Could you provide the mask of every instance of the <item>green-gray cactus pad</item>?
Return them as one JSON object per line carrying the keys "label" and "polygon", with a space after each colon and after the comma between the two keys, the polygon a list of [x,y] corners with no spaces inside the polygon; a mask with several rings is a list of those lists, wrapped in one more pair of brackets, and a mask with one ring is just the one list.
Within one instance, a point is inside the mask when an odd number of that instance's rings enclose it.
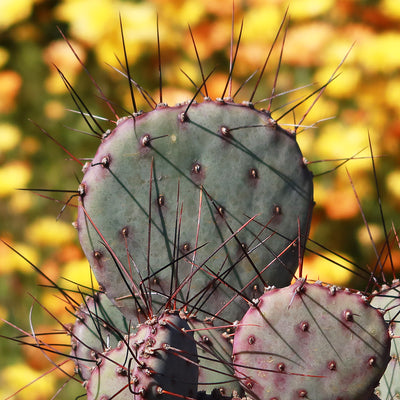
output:
{"label": "green-gray cactus pad", "polygon": [[248,308],[246,300],[261,295],[264,286],[274,285],[280,287],[290,283],[304,249],[313,206],[312,176],[305,164],[294,135],[278,127],[268,113],[243,105],[221,102],[205,101],[200,104],[192,104],[186,114],[186,105],[174,107],[160,106],[150,112],[118,121],[116,128],[104,138],[92,162],[87,168],[80,188],[81,200],[78,217],[79,238],[97,279],[109,297],[117,302],[123,313],[130,318],[138,318],[138,308],[146,314],[149,307],[162,307],[172,295],[178,307],[188,305],[189,311],[203,317],[212,316],[225,322],[240,319]]}
{"label": "green-gray cactus pad", "polygon": [[369,399],[378,383],[389,361],[390,340],[387,326],[380,312],[373,308],[359,295],[346,290],[339,290],[334,287],[329,288],[318,284],[309,284],[301,279],[291,286],[266,292],[259,300],[257,306],[251,307],[240,323],[234,338],[233,352],[236,374],[253,400],[292,400],[304,398],[311,400],[362,400]]}
{"label": "green-gray cactus pad", "polygon": [[390,353],[391,359],[377,389],[380,399],[385,400],[400,399],[400,281],[398,280],[393,281],[391,286],[384,285],[378,294],[376,292],[370,304],[379,309],[384,313],[384,317],[390,328],[390,333],[392,337],[391,348]]}
{"label": "green-gray cactus pad", "polygon": [[177,313],[166,313],[157,318],[153,318],[138,327],[137,332],[122,340],[116,348],[102,354],[87,383],[87,400],[137,400],[141,399],[154,400],[174,400],[178,398],[193,399],[197,391],[198,368],[197,361],[196,346],[192,332],[185,332],[190,328],[186,320],[181,318]]}
{"label": "green-gray cactus pad", "polygon": [[77,367],[77,371],[84,380],[88,379],[92,369],[95,365],[100,353],[102,353],[115,347],[124,336],[129,333],[130,328],[128,323],[124,317],[118,309],[102,292],[92,297],[88,297],[76,313],[77,319],[71,330],[71,343],[72,349],[71,354],[74,358]]}
{"label": "green-gray cactus pad", "polygon": [[189,318],[188,323],[193,331],[194,336],[197,346],[197,352],[199,359],[198,391],[203,392],[209,395],[216,391],[223,396],[230,399],[236,394],[237,396],[243,392],[238,379],[234,376],[234,370],[232,362],[232,336],[231,332],[233,327],[226,329],[213,327],[210,323],[201,321],[195,318]]}

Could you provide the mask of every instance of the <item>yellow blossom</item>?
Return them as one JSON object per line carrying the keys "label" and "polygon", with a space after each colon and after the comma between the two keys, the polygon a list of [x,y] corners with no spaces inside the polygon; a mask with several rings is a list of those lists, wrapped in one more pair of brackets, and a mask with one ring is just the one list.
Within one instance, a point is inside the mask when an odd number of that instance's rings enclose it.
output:
{"label": "yellow blossom", "polygon": [[55,65],[61,69],[64,74],[68,77],[68,75],[76,73],[80,71],[82,67],[80,63],[77,59],[73,52],[73,51],[77,54],[80,60],[84,63],[86,59],[86,54],[83,47],[79,43],[73,40],[68,39],[69,43],[73,49],[72,51],[69,46],[64,39],[59,39],[50,43],[43,52],[43,58],[46,63],[49,67],[53,69]]}
{"label": "yellow blossom", "polygon": [[323,51],[330,44],[334,37],[335,31],[333,27],[327,22],[312,22],[304,25],[296,25],[290,28],[288,32],[284,50],[284,61],[293,65],[304,66],[308,67],[318,65],[325,65],[326,62],[323,56]]}
{"label": "yellow blossom", "polygon": [[308,280],[318,280],[339,286],[346,285],[353,276],[351,263],[345,260],[350,258],[346,255],[342,254],[342,258],[327,252],[322,253],[322,257],[317,255],[307,256],[304,260],[302,275],[304,278],[306,275]]}
{"label": "yellow blossom", "polygon": [[[156,0],[152,0],[163,19],[168,19],[170,25],[177,25],[186,28],[188,24],[192,26],[200,22],[205,13],[205,6],[202,1],[196,0],[174,1]],[[218,2],[221,7],[221,0]]]}
{"label": "yellow blossom", "polygon": [[[71,312],[71,308],[62,294],[61,294],[55,290],[46,290],[40,298],[40,303],[48,312],[57,317],[59,321],[65,324],[74,323],[76,319],[74,313],[69,312],[65,309],[68,308]],[[78,302],[81,303],[83,299],[75,293],[71,293],[67,293]],[[65,288],[65,282],[60,282],[61,287]],[[72,290],[76,290],[76,287]]]}
{"label": "yellow blossom", "polygon": [[0,155],[2,152],[6,152],[13,149],[19,142],[21,137],[21,133],[18,126],[12,124],[6,123],[0,123]]}
{"label": "yellow blossom", "polygon": [[60,246],[72,241],[76,236],[76,232],[72,225],[59,220],[57,221],[55,217],[44,216],[36,220],[26,228],[26,239],[30,242],[40,246]]}
{"label": "yellow blossom", "polygon": [[[66,334],[61,334],[66,330],[55,320],[54,324],[38,325],[34,324],[34,330],[37,336],[36,339],[32,337],[25,338],[25,342],[35,344],[37,340],[40,340],[41,347],[44,349],[49,349],[55,351],[60,351],[65,354],[64,349],[71,344],[71,337]],[[64,355],[57,354],[51,351],[41,352],[37,347],[31,346],[22,346],[22,351],[24,356],[24,360],[27,365],[37,371],[45,371],[52,368],[49,358],[55,362],[60,360],[64,361],[65,359]],[[56,315],[56,317],[62,324],[64,321],[63,315]],[[65,308],[65,304],[60,300],[53,297],[53,302],[61,302]],[[42,305],[47,309],[45,305],[41,302]],[[65,364],[63,366],[64,369]]]}
{"label": "yellow blossom", "polygon": [[396,78],[392,80],[388,80],[384,96],[384,98],[388,106],[392,107],[395,109],[400,111],[400,78]]}
{"label": "yellow blossom", "polygon": [[[48,93],[53,94],[59,94],[65,93],[69,92],[65,84],[58,73],[54,72],[52,72],[47,78],[45,81],[45,88]],[[69,76],[68,79],[67,77],[68,81],[72,86],[74,83],[74,77]]]}
{"label": "yellow blossom", "polygon": [[349,185],[346,187],[340,187],[339,189],[329,190],[325,198],[323,205],[326,213],[331,220],[346,219],[352,218],[358,215],[360,211],[360,209],[353,190]]}
{"label": "yellow blossom", "polygon": [[400,52],[396,51],[400,42],[400,32],[394,31],[387,31],[375,35],[367,41],[365,41],[355,48],[355,53],[360,64],[369,72],[379,72],[387,74],[397,71],[400,67]]}
{"label": "yellow blossom", "polygon": [[[314,145],[314,154],[318,154],[319,159],[340,159],[353,157],[359,152],[358,157],[367,157],[364,159],[359,159],[351,162],[352,170],[369,170],[372,162],[367,158],[369,154],[365,150],[368,146],[368,126],[358,123],[348,125],[342,121],[336,120],[322,126],[316,139]],[[380,147],[376,135],[371,135],[371,139],[375,153],[378,154]]]}
{"label": "yellow blossom", "polygon": [[54,394],[56,390],[55,374],[48,374],[42,378],[38,379],[42,373],[34,370],[25,364],[21,363],[5,367],[0,373],[0,398],[5,399],[19,391],[17,395],[13,396],[13,400],[42,400],[46,398],[51,398]]}
{"label": "yellow blossom", "polygon": [[[337,78],[330,82],[326,90],[327,95],[337,98],[353,98],[362,79],[361,69],[345,65],[340,69],[340,74]],[[315,75],[316,81],[323,83],[328,82],[335,68],[327,67],[319,68]]]}
{"label": "yellow blossom", "polygon": [[380,242],[384,237],[384,232],[382,226],[381,226],[377,224],[368,224],[368,228],[364,225],[361,226],[358,230],[357,235],[358,241],[361,245],[372,248],[372,243],[370,235],[371,234],[373,242],[375,244]]}
{"label": "yellow blossom", "polygon": [[321,50],[321,54],[323,62],[323,66],[326,68],[330,66],[329,77],[342,62],[345,67],[353,66],[355,57],[355,53],[354,49],[357,45],[359,37],[363,35],[364,31],[359,27],[357,25],[357,29],[350,27],[344,27],[343,30],[335,31],[331,39]]}
{"label": "yellow blossom", "polygon": [[[285,117],[280,124],[286,129],[291,130],[295,129],[294,122],[298,124],[305,114],[307,114],[299,127],[298,126],[297,133],[301,132],[298,137],[300,142],[309,143],[307,147],[301,146],[303,154],[310,154],[312,150],[314,137],[320,129],[329,124],[331,120],[335,120],[338,111],[338,107],[337,103],[322,96],[312,105],[316,97],[314,97],[306,102],[299,105],[294,111],[296,119],[294,121],[292,113]],[[296,92],[292,97],[294,102],[288,105],[288,108],[299,102],[299,97],[305,94],[302,92]],[[309,90],[317,89],[313,87],[313,88]]]}
{"label": "yellow blossom", "polygon": [[[65,279],[59,279],[60,286],[65,288],[69,288],[72,290],[76,290],[78,284],[88,287],[92,287],[92,283],[93,283],[95,290],[98,286],[96,280],[90,268],[88,260],[84,259],[76,260],[71,261],[62,266],[61,277]],[[72,282],[69,282],[65,280],[66,279],[70,281]]]}
{"label": "yellow blossom", "polygon": [[[166,82],[168,82],[168,86],[172,86],[175,85],[179,87],[185,86],[193,90],[193,84],[189,81],[188,76],[192,79],[192,81],[197,83],[200,81],[201,83],[201,75],[197,63],[183,61],[179,66],[179,73],[176,65],[172,68],[168,68],[165,75]],[[180,102],[184,101],[181,97]],[[204,86],[202,90],[204,93]],[[180,71],[181,69],[185,74]],[[192,97],[190,95],[189,99]]]}
{"label": "yellow blossom", "polygon": [[[192,27],[193,34],[198,52],[201,60],[205,60],[209,57],[216,51],[220,50],[229,52],[230,46],[230,36],[225,33],[231,29],[231,21],[222,19],[223,20],[211,21],[206,21],[203,23],[196,26]],[[194,51],[191,37],[187,29],[184,32],[185,40],[183,46],[188,49],[188,53],[194,57]]]}
{"label": "yellow blossom", "polygon": [[16,214],[20,214],[25,212],[29,210],[32,206],[32,194],[27,191],[15,191],[10,195],[9,202],[10,210]]}
{"label": "yellow blossom", "polygon": [[156,8],[149,2],[144,2],[132,4],[120,1],[104,0],[67,0],[56,9],[57,18],[70,23],[70,34],[78,41],[94,48],[98,59],[102,67],[106,67],[106,63],[120,68],[114,54],[122,55],[122,50],[120,28],[117,14],[121,13],[124,32],[124,36],[127,53],[130,62],[134,62],[145,49],[144,45],[150,43],[156,43],[155,27],[156,23]]}
{"label": "yellow blossom", "polygon": [[41,148],[41,144],[36,138],[29,136],[24,136],[20,145],[21,150],[25,153],[30,155],[35,153]]}
{"label": "yellow blossom", "polygon": [[391,195],[398,201],[400,200],[400,170],[395,170],[391,172],[390,172],[386,178],[386,185]]}
{"label": "yellow blossom", "polygon": [[[205,7],[207,13],[220,17],[225,17],[232,18],[232,8],[233,2],[230,0],[222,0],[218,1],[212,0],[201,0],[202,5]],[[235,0],[234,4],[235,8],[236,15],[242,10],[244,5],[249,6],[248,8],[250,9],[252,8],[250,2],[247,0]],[[157,0],[158,2],[162,2],[164,0]],[[265,0],[263,5],[265,5]],[[270,4],[272,6],[271,1]],[[199,1],[196,2],[199,3]]]}
{"label": "yellow blossom", "polygon": [[[39,256],[38,250],[32,246],[27,244],[21,243],[11,243],[7,240],[4,241],[7,243],[23,256],[22,257],[2,243],[0,243],[0,275],[14,272],[18,271],[23,273],[30,274],[34,273],[34,269],[29,263],[29,262],[36,266],[38,266]],[[27,260],[30,262],[25,261]]]}
{"label": "yellow blossom", "polygon": [[116,15],[117,11],[113,6],[113,2],[110,0],[66,0],[59,5],[56,9],[55,14],[57,18],[70,24],[70,33],[78,40],[91,46],[95,45],[102,40],[107,33],[111,30],[110,18]]}
{"label": "yellow blossom", "polygon": [[[156,11],[153,5],[148,2],[136,3],[116,2],[114,12],[110,14],[108,23],[109,29],[105,32],[101,40],[95,44],[95,51],[101,67],[109,69],[109,64],[119,69],[122,69],[116,58],[116,54],[122,62],[123,60],[123,49],[120,28],[118,18],[118,13],[121,12],[125,44],[128,60],[131,65],[143,54],[148,51],[149,44],[155,48],[157,42],[156,29]],[[160,36],[161,42],[165,37],[169,37],[163,24],[163,19],[160,17]]]}
{"label": "yellow blossom", "polygon": [[335,4],[335,0],[291,0],[289,9],[290,13],[290,17],[294,20],[302,20],[314,18],[325,14],[330,11]]}
{"label": "yellow blossom", "polygon": [[[174,105],[185,100],[189,100],[193,96],[193,92],[191,92],[188,90],[173,88],[175,87],[165,86],[167,87],[163,87],[163,101],[168,104],[173,106]],[[157,99],[159,95],[159,93],[158,92],[154,94],[153,98]]]}
{"label": "yellow blossom", "polygon": [[379,6],[382,10],[388,17],[393,18],[400,19],[400,2],[397,0],[381,0]]}
{"label": "yellow blossom", "polygon": [[[51,93],[56,94],[66,92],[67,88],[55,67],[59,67],[63,74],[71,85],[74,85],[77,73],[81,70],[82,66],[74,54],[70,49],[67,43],[62,39],[55,41],[51,42],[43,52],[43,58],[46,64],[48,65],[51,72],[50,76],[46,80],[46,89]],[[80,60],[84,63],[86,59],[86,54],[82,46],[76,41],[68,39],[70,44],[78,56]]]}
{"label": "yellow blossom", "polygon": [[[212,98],[221,97],[226,86],[227,81],[228,77],[228,74],[218,73],[218,72],[214,74],[213,75],[213,79],[212,79],[208,82],[207,83],[207,87],[209,95]],[[233,88],[238,87],[237,82],[233,81]],[[224,96],[229,96],[229,87],[227,91]]]}
{"label": "yellow blossom", "polygon": [[[284,14],[281,11],[280,7],[272,4],[268,4],[261,7],[255,7],[249,8],[245,15],[244,20],[243,36],[242,40],[243,44],[256,43],[265,45],[269,41],[273,40],[280,25]],[[264,49],[263,59],[265,59],[268,49]],[[226,37],[229,30],[227,28],[225,35]],[[228,24],[231,20],[227,20]],[[238,27],[235,31],[238,32]]]}
{"label": "yellow blossom", "polygon": [[5,29],[14,24],[28,17],[31,13],[34,1],[35,0],[0,0],[0,31]]}
{"label": "yellow blossom", "polygon": [[32,173],[31,168],[27,163],[20,161],[12,161],[0,167],[0,198],[7,196],[13,193],[16,189],[25,187],[29,181]]}

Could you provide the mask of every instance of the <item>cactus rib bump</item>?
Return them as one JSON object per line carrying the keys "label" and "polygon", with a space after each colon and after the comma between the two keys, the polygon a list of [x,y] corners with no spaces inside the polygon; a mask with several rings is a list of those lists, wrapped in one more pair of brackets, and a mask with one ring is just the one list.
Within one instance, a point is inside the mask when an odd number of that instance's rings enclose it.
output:
{"label": "cactus rib bump", "polygon": [[71,330],[71,345],[72,349],[71,354],[75,361],[77,371],[84,380],[88,379],[90,375],[90,371],[95,364],[98,357],[98,354],[115,347],[129,331],[128,322],[116,307],[103,293],[97,293],[85,301],[76,312],[77,319]]}
{"label": "cactus rib bump", "polygon": [[86,387],[88,400],[101,400],[112,399],[121,400],[158,399],[173,400],[177,398],[193,399],[197,391],[198,363],[195,343],[192,332],[185,332],[190,329],[186,320],[181,318],[178,313],[167,312],[159,317],[155,317],[138,326],[137,331],[118,343],[117,347],[100,355],[98,363],[93,369]]}

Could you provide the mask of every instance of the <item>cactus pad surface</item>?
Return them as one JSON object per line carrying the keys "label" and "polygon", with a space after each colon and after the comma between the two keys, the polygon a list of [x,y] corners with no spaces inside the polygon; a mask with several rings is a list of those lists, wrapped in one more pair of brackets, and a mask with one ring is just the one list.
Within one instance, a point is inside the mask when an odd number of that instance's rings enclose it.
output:
{"label": "cactus pad surface", "polygon": [[119,120],[115,129],[105,135],[92,162],[88,165],[80,187],[81,203],[78,214],[78,226],[80,242],[100,285],[128,318],[139,318],[138,309],[145,313],[149,302],[163,306],[172,296],[180,307],[190,303],[190,312],[232,321],[241,318],[247,309],[247,300],[260,295],[260,288],[271,285],[281,287],[289,284],[298,265],[308,233],[313,203],[312,176],[305,164],[294,135],[280,128],[267,113],[246,105],[209,100],[202,103],[172,107],[161,105],[147,113]]}
{"label": "cactus pad surface", "polygon": [[197,352],[199,359],[198,391],[203,392],[209,395],[215,391],[226,398],[231,399],[234,394],[241,395],[243,391],[238,380],[235,376],[232,361],[232,339],[229,333],[230,329],[216,328],[211,323],[202,321],[195,318],[188,318],[189,325],[193,331],[195,340],[197,345]]}
{"label": "cactus pad surface", "polygon": [[233,350],[236,373],[251,398],[259,400],[292,400],[302,398],[324,400],[362,400],[371,396],[389,360],[390,341],[387,326],[380,312],[366,303],[360,295],[332,287],[328,288],[319,284],[310,284],[301,279],[291,286],[266,292],[246,314],[240,323],[234,338]]}
{"label": "cactus pad surface", "polygon": [[71,341],[72,349],[71,354],[74,358],[78,372],[85,381],[89,378],[91,369],[94,367],[99,354],[111,349],[116,346],[121,339],[129,332],[129,326],[127,321],[117,308],[102,292],[92,297],[88,297],[76,313],[77,319],[71,331]]}
{"label": "cactus pad surface", "polygon": [[198,370],[196,350],[196,345],[191,332],[183,332],[189,329],[187,322],[178,315],[167,312],[158,318],[154,318],[139,326],[136,333],[128,336],[118,344],[117,348],[104,353],[95,367],[87,384],[87,394],[88,400],[126,399],[133,400],[153,399],[164,400],[174,400],[178,398],[192,398],[196,395]]}
{"label": "cactus pad surface", "polygon": [[392,337],[390,354],[391,358],[378,388],[379,397],[383,400],[400,399],[400,313],[400,281],[398,280],[393,281],[391,286],[384,285],[378,294],[377,292],[372,299],[370,304],[384,312],[384,317],[389,326],[389,330]]}

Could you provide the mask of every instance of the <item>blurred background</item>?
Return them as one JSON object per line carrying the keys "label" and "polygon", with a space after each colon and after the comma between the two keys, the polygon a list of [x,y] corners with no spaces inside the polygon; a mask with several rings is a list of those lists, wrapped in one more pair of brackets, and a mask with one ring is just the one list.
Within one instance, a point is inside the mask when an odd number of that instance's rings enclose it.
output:
{"label": "blurred background", "polygon": [[[1,0],[0,5],[0,238],[12,246],[63,288],[76,290],[76,283],[91,286],[89,267],[81,252],[72,223],[76,216],[76,198],[57,190],[77,191],[82,167],[42,131],[47,132],[78,159],[92,157],[99,141],[86,133],[88,129],[76,108],[55,66],[60,69],[94,115],[106,118],[101,124],[104,129],[111,128],[116,119],[93,84],[94,79],[121,117],[132,111],[127,80],[114,69],[124,57],[119,24],[119,13],[122,18],[127,52],[133,78],[158,101],[159,87],[156,22],[158,12],[163,76],[163,100],[171,105],[191,98],[195,87],[181,70],[199,85],[201,77],[188,28],[190,24],[206,76],[216,66],[207,86],[211,98],[220,97],[228,77],[232,19],[232,1],[198,0]],[[233,75],[233,93],[256,71],[260,71],[289,4],[289,24],[275,94],[283,94],[272,101],[272,116],[277,120],[297,102],[327,82],[351,48],[337,78],[329,84],[323,95],[313,107],[298,130],[298,141],[315,175],[315,208],[310,238],[325,247],[309,242],[310,249],[319,253],[307,252],[302,273],[310,278],[363,289],[367,287],[368,271],[373,271],[379,259],[388,280],[394,277],[387,249],[376,190],[378,183],[393,264],[398,277],[400,258],[398,242],[393,229],[400,226],[400,2],[395,0],[235,0],[234,36],[237,40],[242,18],[244,27]],[[75,321],[57,291],[43,286],[50,284],[27,262],[0,242],[0,317],[27,331],[50,333],[45,341],[68,353],[69,338],[55,332],[64,330],[54,316],[65,324]],[[67,376],[59,371],[48,373],[54,366],[37,349],[0,338],[0,398],[5,399],[42,375],[35,383],[15,395],[14,399],[47,400],[59,391],[58,399],[72,399],[84,392],[78,382],[67,382]],[[281,34],[254,99],[258,107],[267,107],[276,75],[283,38]],[[311,107],[314,97],[280,119],[279,123],[290,130]],[[257,73],[234,98],[237,102],[250,99],[257,77]],[[16,336],[25,334],[0,320],[0,335]],[[59,31],[63,32],[89,72],[84,71]],[[375,154],[377,183],[374,178],[370,154],[368,134]],[[138,107],[147,111],[150,107],[137,95]],[[66,372],[73,373],[73,364],[69,362],[62,366]],[[52,362],[63,362],[66,358],[50,354]],[[341,166],[343,159],[355,158]],[[68,200],[70,205],[59,215]],[[54,192],[43,192],[38,189],[50,189]],[[34,191],[23,191],[18,188],[29,188]]]}

